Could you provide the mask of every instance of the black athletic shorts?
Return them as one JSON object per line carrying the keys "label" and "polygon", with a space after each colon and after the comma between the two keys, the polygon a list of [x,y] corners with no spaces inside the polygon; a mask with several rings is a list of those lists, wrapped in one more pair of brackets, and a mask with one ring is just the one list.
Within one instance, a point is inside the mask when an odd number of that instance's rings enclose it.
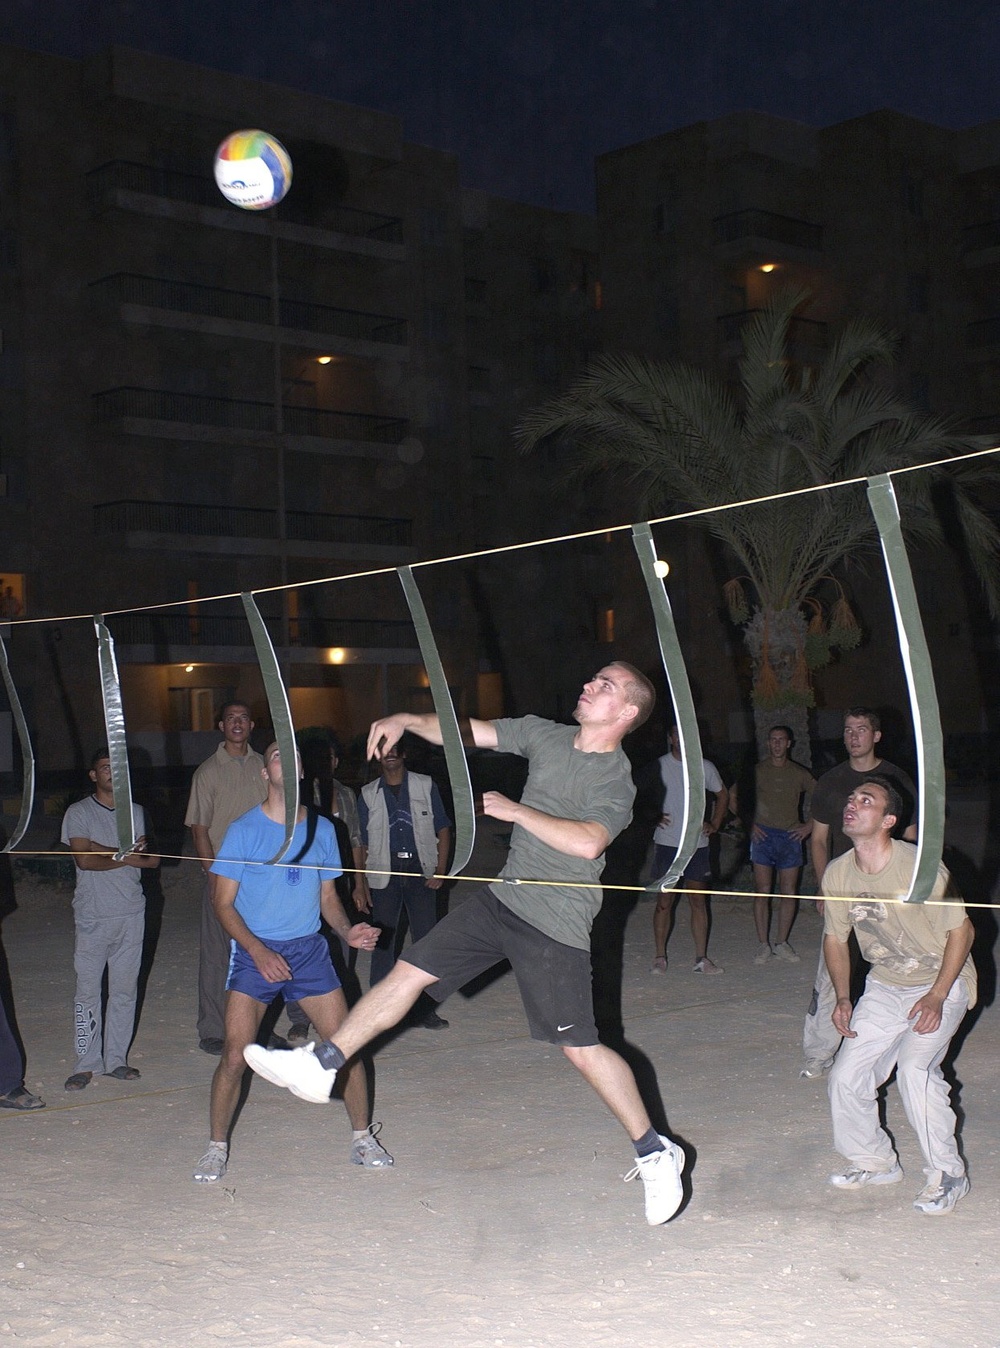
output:
{"label": "black athletic shorts", "polygon": [[582,1047],[599,1043],[594,1020],[590,952],[558,942],[529,924],[501,903],[487,886],[482,886],[438,923],[431,932],[406,950],[402,959],[439,980],[425,990],[439,1004],[467,982],[505,958],[509,960],[518,983],[532,1038],[553,1044]]}

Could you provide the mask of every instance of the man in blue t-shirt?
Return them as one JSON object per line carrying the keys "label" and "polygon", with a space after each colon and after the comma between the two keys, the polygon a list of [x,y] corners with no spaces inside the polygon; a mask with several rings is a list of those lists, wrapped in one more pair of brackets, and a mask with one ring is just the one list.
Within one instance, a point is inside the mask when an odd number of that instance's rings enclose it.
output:
{"label": "man in blue t-shirt", "polygon": [[[333,824],[301,807],[285,861],[270,866],[285,837],[285,806],[280,751],[275,743],[266,750],[262,775],[268,793],[265,801],[229,825],[211,870],[216,877],[212,898],[215,913],[232,946],[226,989],[223,1051],[211,1084],[210,1145],[194,1171],[194,1181],[215,1182],[225,1173],[228,1161],[228,1139],[246,1067],[242,1051],[256,1039],[265,1010],[278,994],[299,1001],[319,1034],[328,1039],[347,1016],[347,1005],[320,926],[321,915],[337,935],[352,947],[372,950],[378,937],[378,930],[366,923],[350,924],[335,890],[335,880],[343,873]],[[394,1163],[377,1139],[378,1125],[371,1125],[364,1063],[355,1063],[343,1080],[343,1099],[354,1131],[350,1162],[368,1167],[382,1167]]]}

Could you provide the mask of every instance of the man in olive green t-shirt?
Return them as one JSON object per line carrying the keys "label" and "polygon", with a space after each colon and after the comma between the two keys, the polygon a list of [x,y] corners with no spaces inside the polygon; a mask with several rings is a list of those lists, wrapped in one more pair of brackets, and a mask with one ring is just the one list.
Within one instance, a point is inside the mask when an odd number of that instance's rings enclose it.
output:
{"label": "man in olive green t-shirt", "polygon": [[[960,900],[949,901],[950,876],[942,865],[928,902],[905,904],[916,860],[915,846],[891,837],[904,805],[891,780],[873,774],[852,790],[843,813],[843,829],[853,848],[826,867],[821,886],[825,897],[823,950],[837,1000],[832,1019],[844,1041],[831,1071],[829,1087],[835,1147],[848,1161],[847,1169],[830,1177],[832,1186],[848,1188],[896,1183],[904,1176],[889,1137],[879,1120],[877,1092],[895,1068],[900,1096],[924,1155],[927,1184],[913,1203],[917,1210],[931,1215],[947,1212],[968,1192],[969,1184],[955,1141],[956,1119],[940,1064],[966,1012],[976,999],[976,973],[969,954],[975,933]],[[864,993],[856,1008],[851,1005],[848,939],[852,928],[871,968]]]}

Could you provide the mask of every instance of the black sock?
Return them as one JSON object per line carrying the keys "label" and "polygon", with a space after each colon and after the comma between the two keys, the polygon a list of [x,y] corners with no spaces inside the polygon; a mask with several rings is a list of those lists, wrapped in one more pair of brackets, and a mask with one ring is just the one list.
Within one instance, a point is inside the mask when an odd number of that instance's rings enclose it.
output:
{"label": "black sock", "polygon": [[314,1052],[316,1058],[324,1069],[331,1070],[338,1070],[344,1066],[347,1060],[339,1048],[332,1042],[320,1042],[315,1047]]}
{"label": "black sock", "polygon": [[653,1154],[658,1151],[665,1150],[664,1145],[655,1129],[651,1127],[645,1134],[633,1143],[637,1157],[641,1158]]}

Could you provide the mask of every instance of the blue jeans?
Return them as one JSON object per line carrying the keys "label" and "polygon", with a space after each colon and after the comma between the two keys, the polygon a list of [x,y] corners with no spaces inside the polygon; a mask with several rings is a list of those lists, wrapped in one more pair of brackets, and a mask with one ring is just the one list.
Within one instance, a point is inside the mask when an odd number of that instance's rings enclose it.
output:
{"label": "blue jeans", "polygon": [[408,915],[411,939],[415,943],[428,933],[436,923],[439,890],[427,888],[423,875],[396,875],[389,876],[388,884],[382,889],[371,888],[372,904],[371,923],[382,928],[382,934],[371,958],[370,985],[373,986],[390,972],[396,961],[395,951],[397,930],[403,908]]}

